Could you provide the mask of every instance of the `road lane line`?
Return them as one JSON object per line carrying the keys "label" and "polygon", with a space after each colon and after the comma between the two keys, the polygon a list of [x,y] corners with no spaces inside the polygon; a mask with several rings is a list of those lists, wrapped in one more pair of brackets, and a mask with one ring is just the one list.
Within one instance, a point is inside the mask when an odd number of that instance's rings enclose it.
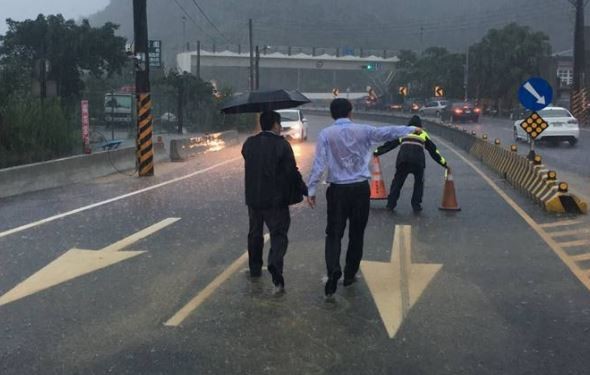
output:
{"label": "road lane line", "polygon": [[563,249],[556,240],[555,240],[522,208],[490,178],[479,168],[472,162],[462,155],[448,144],[437,137],[437,143],[442,144],[474,170],[490,187],[523,218],[523,219],[547,244],[553,251],[588,290],[590,290],[590,279],[586,273],[587,271],[581,269],[576,263]]}
{"label": "road lane line", "polygon": [[565,220],[561,221],[556,221],[558,222],[540,224],[538,225],[542,228],[550,228],[562,226],[567,226],[574,225],[583,224],[583,220]]}
{"label": "road lane line", "polygon": [[242,159],[242,157],[237,157],[216,164],[211,166],[191,173],[186,175],[182,176],[138,190],[122,195],[99,202],[82,207],[66,212],[49,217],[17,227],[1,232],[0,233],[0,238],[2,238],[17,233],[57,220],[82,212],[124,199],[140,194],[166,186],[210,171],[222,166],[229,164]]}
{"label": "road lane line", "polygon": [[[174,327],[178,326],[194,311],[203,303],[225,282],[235,273],[241,269],[248,259],[247,250],[211,282],[173,316],[169,320],[164,323],[165,326]],[[268,241],[270,237],[267,233],[264,237],[264,244]]]}
{"label": "road lane line", "polygon": [[106,252],[115,252],[127,247],[136,242],[152,234],[157,232],[166,227],[180,220],[180,218],[167,218],[136,233],[127,237],[108,246],[100,250]]}

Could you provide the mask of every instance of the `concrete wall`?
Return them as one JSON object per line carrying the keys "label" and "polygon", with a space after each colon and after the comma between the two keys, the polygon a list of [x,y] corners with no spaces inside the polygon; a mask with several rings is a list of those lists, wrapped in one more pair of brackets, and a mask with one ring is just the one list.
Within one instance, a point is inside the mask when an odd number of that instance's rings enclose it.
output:
{"label": "concrete wall", "polygon": [[[11,196],[23,193],[57,187],[91,180],[95,178],[117,173],[117,170],[130,172],[135,169],[135,147],[131,147],[110,151],[100,152],[89,155],[81,155],[60,159],[14,167],[0,170],[0,198]],[[154,146],[156,162],[168,159],[164,145],[155,143]]]}

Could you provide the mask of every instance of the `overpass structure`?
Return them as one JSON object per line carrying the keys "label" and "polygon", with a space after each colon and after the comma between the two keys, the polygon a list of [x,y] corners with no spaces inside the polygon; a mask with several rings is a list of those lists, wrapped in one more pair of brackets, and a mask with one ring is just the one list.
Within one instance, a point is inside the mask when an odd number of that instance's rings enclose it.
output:
{"label": "overpass structure", "polygon": [[[279,87],[297,89],[303,91],[328,91],[335,87],[343,91],[347,90],[356,91],[364,91],[366,86],[372,84],[371,80],[378,76],[388,76],[395,68],[395,64],[399,61],[397,57],[371,56],[339,56],[327,54],[316,55],[303,53],[293,54],[274,52],[267,54],[261,54],[259,62],[261,88],[274,88]],[[230,51],[222,51],[216,52],[201,50],[200,54],[196,51],[187,51],[177,55],[177,64],[178,70],[196,74],[200,63],[200,74],[203,79],[208,80],[214,79],[239,90],[248,89],[248,74],[250,62],[249,53],[242,53]]]}

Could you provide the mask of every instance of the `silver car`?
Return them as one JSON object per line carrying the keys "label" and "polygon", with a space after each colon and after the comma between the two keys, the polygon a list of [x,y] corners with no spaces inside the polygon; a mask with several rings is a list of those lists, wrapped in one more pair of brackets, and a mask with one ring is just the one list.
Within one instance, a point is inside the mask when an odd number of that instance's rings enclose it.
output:
{"label": "silver car", "polygon": [[449,104],[449,101],[445,100],[436,100],[432,101],[428,101],[424,106],[420,108],[419,113],[420,115],[427,116],[433,116],[440,117],[440,115],[445,107]]}

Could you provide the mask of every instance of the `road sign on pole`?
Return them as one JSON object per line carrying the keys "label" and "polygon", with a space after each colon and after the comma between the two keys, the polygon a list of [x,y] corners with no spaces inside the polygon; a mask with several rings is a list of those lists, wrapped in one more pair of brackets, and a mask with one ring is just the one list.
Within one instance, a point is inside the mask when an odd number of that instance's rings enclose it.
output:
{"label": "road sign on pole", "polygon": [[538,113],[534,112],[520,124],[521,128],[528,134],[531,139],[536,139],[542,132],[548,128],[548,124]]}
{"label": "road sign on pole", "polygon": [[533,77],[522,83],[518,91],[518,96],[521,103],[524,107],[532,111],[537,111],[541,110],[549,105],[553,98],[553,89],[547,81],[538,77]]}
{"label": "road sign on pole", "polygon": [[530,140],[530,151],[528,157],[531,161],[536,157],[535,147],[535,141],[542,132],[548,128],[547,123],[538,113],[534,112],[519,125],[527,134]]}
{"label": "road sign on pole", "polygon": [[370,87],[368,89],[368,95],[370,100],[376,100],[378,97],[374,89]]}
{"label": "road sign on pole", "polygon": [[407,96],[408,94],[408,87],[406,86],[401,86],[399,89],[399,94],[402,96]]}
{"label": "road sign on pole", "polygon": [[90,144],[89,127],[90,126],[89,119],[89,107],[88,100],[81,100],[81,117],[82,133],[83,149],[85,154],[90,154],[91,152]]}
{"label": "road sign on pole", "polygon": [[149,57],[150,67],[159,68],[162,66],[162,41],[160,40],[149,40],[148,50],[149,52]]}
{"label": "road sign on pole", "polygon": [[435,86],[434,91],[435,97],[444,97],[444,88],[441,86]]}
{"label": "road sign on pole", "polygon": [[522,83],[518,91],[518,96],[522,105],[533,112],[529,117],[522,122],[520,126],[527,132],[530,140],[530,146],[529,159],[533,160],[536,155],[535,148],[535,140],[548,126],[544,119],[535,111],[540,111],[549,105],[553,98],[553,90],[549,83],[544,79],[537,77],[532,77]]}

